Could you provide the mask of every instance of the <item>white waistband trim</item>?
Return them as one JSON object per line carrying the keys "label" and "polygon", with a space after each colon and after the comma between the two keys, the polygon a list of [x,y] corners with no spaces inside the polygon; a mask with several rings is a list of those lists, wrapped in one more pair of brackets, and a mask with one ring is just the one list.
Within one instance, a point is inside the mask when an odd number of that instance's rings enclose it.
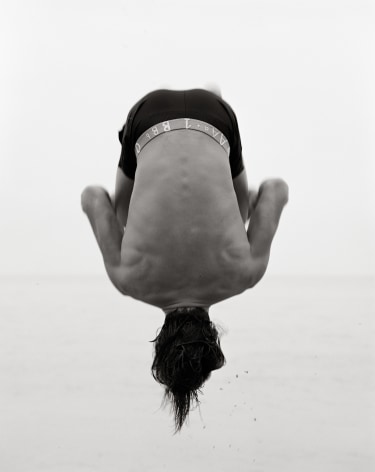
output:
{"label": "white waistband trim", "polygon": [[200,120],[188,118],[180,118],[166,121],[157,124],[151,127],[142,134],[138,139],[135,145],[135,152],[137,157],[144,147],[154,138],[161,134],[175,130],[186,129],[193,131],[203,132],[215,140],[219,145],[223,147],[228,155],[230,154],[230,146],[227,138],[222,132],[210,124]]}

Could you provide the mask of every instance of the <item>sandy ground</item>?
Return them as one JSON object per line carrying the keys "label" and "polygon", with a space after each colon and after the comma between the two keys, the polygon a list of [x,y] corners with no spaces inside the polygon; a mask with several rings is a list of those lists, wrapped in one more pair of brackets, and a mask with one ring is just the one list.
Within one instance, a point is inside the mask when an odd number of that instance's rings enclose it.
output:
{"label": "sandy ground", "polygon": [[164,317],[163,313],[156,308],[122,297],[104,277],[36,277],[2,278],[0,282],[0,470],[6,472],[142,472],[146,471],[285,472],[371,472],[375,470],[374,302],[375,282],[368,278],[277,278],[267,277],[253,290],[212,307],[209,316],[223,327],[222,346],[228,365],[214,373],[204,388],[200,409],[192,412],[189,425],[174,437],[172,419],[167,410],[161,410],[162,388],[151,378],[152,340]]}

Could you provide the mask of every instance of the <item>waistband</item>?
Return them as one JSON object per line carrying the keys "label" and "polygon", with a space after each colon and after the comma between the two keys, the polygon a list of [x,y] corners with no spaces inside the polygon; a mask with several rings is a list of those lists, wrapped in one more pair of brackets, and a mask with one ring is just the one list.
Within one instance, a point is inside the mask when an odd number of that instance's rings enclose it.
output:
{"label": "waistband", "polygon": [[179,118],[159,123],[151,127],[143,133],[138,139],[135,145],[135,152],[137,157],[144,147],[154,138],[161,134],[175,130],[186,129],[193,131],[203,132],[215,140],[219,145],[223,147],[229,157],[230,151],[230,146],[228,140],[222,132],[210,124],[200,120],[188,118]]}

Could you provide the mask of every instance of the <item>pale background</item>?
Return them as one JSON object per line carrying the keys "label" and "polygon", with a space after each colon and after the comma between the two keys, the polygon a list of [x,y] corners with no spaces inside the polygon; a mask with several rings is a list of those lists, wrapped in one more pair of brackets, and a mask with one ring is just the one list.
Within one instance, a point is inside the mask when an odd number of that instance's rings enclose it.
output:
{"label": "pale background", "polygon": [[290,184],[290,201],[275,242],[269,274],[374,274],[374,254],[372,242],[375,236],[374,205],[374,86],[374,3],[365,0],[347,1],[205,1],[191,0],[186,4],[173,1],[12,1],[1,2],[0,29],[1,66],[1,163],[0,186],[1,224],[0,273],[89,274],[103,272],[102,262],[80,207],[80,192],[86,184],[99,183],[112,190],[120,151],[117,135],[131,106],[144,94],[164,84],[176,89],[200,87],[213,80],[221,86],[223,95],[237,113],[249,183],[256,185],[269,176],[282,176]]}
{"label": "pale background", "polygon": [[[120,472],[215,470],[219,472],[370,472],[375,471],[374,347],[374,114],[375,104],[374,3],[360,0],[165,1],[32,1],[0,1],[0,469],[9,472]],[[213,374],[204,389],[200,413],[195,411],[179,436],[172,437],[172,417],[159,408],[163,392],[150,375],[153,339],[164,318],[161,310],[121,296],[106,279],[101,257],[88,223],[80,208],[80,191],[88,184],[98,183],[112,191],[120,150],[117,134],[131,106],[146,93],[161,86],[179,89],[201,87],[216,81],[238,117],[249,183],[256,186],[266,177],[281,176],[290,184],[290,199],[275,239],[267,275],[255,289],[211,307],[210,317],[223,328],[222,346],[228,365]]]}

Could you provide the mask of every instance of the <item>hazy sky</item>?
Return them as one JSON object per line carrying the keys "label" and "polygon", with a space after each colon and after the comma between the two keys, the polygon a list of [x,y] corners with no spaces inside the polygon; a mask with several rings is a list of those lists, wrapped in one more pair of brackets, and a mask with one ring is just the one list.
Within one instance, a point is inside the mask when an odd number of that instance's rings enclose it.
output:
{"label": "hazy sky", "polygon": [[374,104],[374,2],[361,0],[328,0],[190,1],[185,3],[173,1],[45,1],[11,0],[0,3],[0,73],[1,219],[0,274],[105,273],[102,261],[87,220],[80,208],[80,192],[88,183],[102,184],[112,192],[120,150],[117,134],[131,106],[146,93],[161,86],[178,89],[201,87],[208,82],[217,82],[238,118],[249,184],[258,186],[266,177],[281,176],[290,184],[290,199],[273,246],[269,274],[374,274],[374,175]]}

